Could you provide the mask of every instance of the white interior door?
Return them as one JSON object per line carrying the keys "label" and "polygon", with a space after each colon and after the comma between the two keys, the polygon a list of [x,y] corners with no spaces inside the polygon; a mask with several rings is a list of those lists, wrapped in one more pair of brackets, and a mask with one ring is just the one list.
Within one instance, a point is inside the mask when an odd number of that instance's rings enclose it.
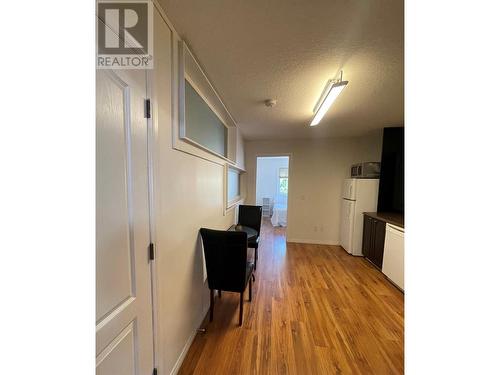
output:
{"label": "white interior door", "polygon": [[123,70],[115,72],[98,70],[96,80],[96,291],[96,374],[101,375],[150,375],[153,369],[153,337],[151,281],[148,247],[150,241],[148,195],[147,120],[144,115],[144,101],[147,93],[146,74],[143,70]]}

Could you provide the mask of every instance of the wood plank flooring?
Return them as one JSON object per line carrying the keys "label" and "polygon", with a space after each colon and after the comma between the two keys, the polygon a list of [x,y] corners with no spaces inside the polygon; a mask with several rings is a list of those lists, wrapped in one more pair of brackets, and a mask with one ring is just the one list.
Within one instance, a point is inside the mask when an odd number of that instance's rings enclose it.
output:
{"label": "wood plank flooring", "polygon": [[206,318],[203,326],[208,330],[197,335],[180,369],[178,374],[404,374],[404,296],[384,276],[364,259],[350,256],[341,248],[337,246],[286,243],[284,229],[272,227],[266,220],[262,229],[258,264],[252,302],[245,301],[243,327],[237,327],[239,294],[223,292],[221,300],[216,296],[214,319],[210,324]]}

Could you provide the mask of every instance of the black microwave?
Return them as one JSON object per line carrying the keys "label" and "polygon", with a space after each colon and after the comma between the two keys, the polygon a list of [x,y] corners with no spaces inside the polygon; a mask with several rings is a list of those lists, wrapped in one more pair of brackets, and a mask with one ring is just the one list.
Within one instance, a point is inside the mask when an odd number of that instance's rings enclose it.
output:
{"label": "black microwave", "polygon": [[364,162],[362,163],[355,164],[351,166],[351,178],[379,178],[380,174],[380,162]]}

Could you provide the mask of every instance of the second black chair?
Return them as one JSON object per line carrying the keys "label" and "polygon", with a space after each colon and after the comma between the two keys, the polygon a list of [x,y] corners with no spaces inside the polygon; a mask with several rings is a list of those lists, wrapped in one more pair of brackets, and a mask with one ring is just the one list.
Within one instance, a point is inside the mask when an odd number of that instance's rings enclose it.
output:
{"label": "second black chair", "polygon": [[239,231],[223,231],[201,228],[200,231],[203,243],[210,295],[210,321],[213,321],[214,301],[214,290],[235,292],[240,293],[239,325],[242,326],[243,314],[243,295],[248,283],[249,286],[249,299],[251,302],[252,296],[252,280],[254,268],[254,264],[247,261],[247,233]]}
{"label": "second black chair", "polygon": [[244,205],[240,205],[238,213],[238,225],[241,225],[249,227],[257,231],[257,237],[253,238],[248,241],[248,247],[255,249],[255,270],[257,266],[258,254],[258,248],[260,236],[261,223],[262,217],[262,206]]}

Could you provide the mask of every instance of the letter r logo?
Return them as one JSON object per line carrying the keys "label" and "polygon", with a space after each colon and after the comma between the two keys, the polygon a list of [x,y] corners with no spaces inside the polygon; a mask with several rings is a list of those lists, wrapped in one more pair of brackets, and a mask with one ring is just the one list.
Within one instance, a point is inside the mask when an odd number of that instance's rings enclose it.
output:
{"label": "letter r logo", "polygon": [[99,2],[98,7],[98,54],[117,54],[121,55],[135,53],[139,50],[143,53],[148,54],[148,4],[144,2],[111,2]]}

